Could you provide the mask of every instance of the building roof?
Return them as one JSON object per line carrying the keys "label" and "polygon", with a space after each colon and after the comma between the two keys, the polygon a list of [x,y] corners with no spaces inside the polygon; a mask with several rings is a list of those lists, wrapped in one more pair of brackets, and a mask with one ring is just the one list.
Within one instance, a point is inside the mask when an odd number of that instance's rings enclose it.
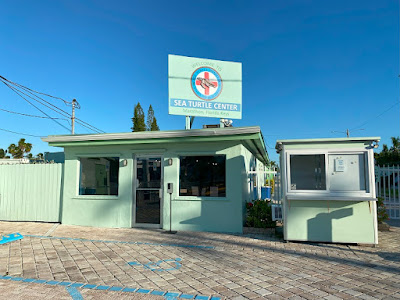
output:
{"label": "building roof", "polygon": [[43,141],[48,142],[50,146],[65,147],[69,146],[102,145],[140,144],[166,143],[199,142],[228,141],[241,141],[246,148],[250,151],[260,160],[266,163],[269,161],[268,154],[266,150],[265,143],[259,126],[251,127],[237,127],[217,128],[165,131],[149,131],[121,133],[89,134],[63,135],[54,135],[42,138]]}
{"label": "building roof", "polygon": [[314,144],[331,143],[335,143],[368,142],[374,142],[378,143],[379,142],[381,138],[379,137],[346,137],[342,138],[329,138],[307,139],[295,139],[277,140],[275,148],[279,153],[280,149],[281,151],[282,145],[295,144]]}

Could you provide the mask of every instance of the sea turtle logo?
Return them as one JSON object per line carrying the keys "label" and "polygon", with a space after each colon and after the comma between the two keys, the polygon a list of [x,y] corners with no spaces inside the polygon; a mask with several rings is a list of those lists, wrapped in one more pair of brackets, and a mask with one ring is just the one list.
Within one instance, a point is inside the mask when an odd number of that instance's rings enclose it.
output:
{"label": "sea turtle logo", "polygon": [[222,81],[221,77],[217,71],[210,67],[200,67],[194,71],[191,77],[191,85],[192,89],[196,96],[201,99],[210,101],[218,97],[222,90]]}

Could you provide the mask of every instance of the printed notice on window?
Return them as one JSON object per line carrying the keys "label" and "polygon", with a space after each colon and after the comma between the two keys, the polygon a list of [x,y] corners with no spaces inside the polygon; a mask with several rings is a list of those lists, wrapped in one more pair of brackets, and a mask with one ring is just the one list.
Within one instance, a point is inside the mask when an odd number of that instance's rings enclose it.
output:
{"label": "printed notice on window", "polygon": [[335,159],[335,172],[343,172],[345,171],[345,167],[344,160],[342,159]]}

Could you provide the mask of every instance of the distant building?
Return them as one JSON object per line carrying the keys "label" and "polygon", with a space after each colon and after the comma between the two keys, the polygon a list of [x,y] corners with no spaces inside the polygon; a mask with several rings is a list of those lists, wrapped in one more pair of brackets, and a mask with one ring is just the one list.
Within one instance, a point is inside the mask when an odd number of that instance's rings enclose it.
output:
{"label": "distant building", "polygon": [[65,159],[65,155],[64,152],[44,152],[44,161],[49,162],[60,163],[64,163]]}
{"label": "distant building", "polygon": [[23,158],[19,159],[0,159],[0,165],[4,165],[21,164],[29,164],[29,159],[27,158]]}

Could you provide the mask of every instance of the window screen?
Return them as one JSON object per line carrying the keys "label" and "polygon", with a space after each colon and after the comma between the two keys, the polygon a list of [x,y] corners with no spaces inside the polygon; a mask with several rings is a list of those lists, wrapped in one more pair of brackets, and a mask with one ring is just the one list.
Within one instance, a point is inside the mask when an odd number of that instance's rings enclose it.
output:
{"label": "window screen", "polygon": [[80,158],[80,163],[81,167],[80,172],[80,180],[79,195],[118,195],[118,184],[119,162],[119,157],[96,157],[94,158]]}
{"label": "window screen", "polygon": [[218,156],[184,156],[180,157],[179,192],[179,196],[194,196],[217,197],[226,197],[226,173],[225,169],[226,159],[222,154]]}
{"label": "window screen", "polygon": [[314,155],[290,155],[290,180],[291,178],[290,190],[326,190],[325,155],[321,154]]}

